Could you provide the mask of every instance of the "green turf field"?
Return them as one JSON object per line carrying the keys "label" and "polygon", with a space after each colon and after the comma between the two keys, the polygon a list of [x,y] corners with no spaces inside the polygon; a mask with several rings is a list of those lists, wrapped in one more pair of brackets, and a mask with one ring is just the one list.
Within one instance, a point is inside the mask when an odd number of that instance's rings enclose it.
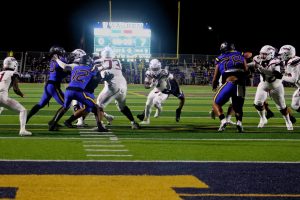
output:
{"label": "green turf field", "polygon": [[[218,133],[219,120],[212,120],[209,115],[213,94],[210,87],[198,86],[181,86],[186,96],[186,103],[183,110],[180,123],[175,122],[175,111],[179,101],[174,97],[170,97],[163,106],[163,111],[160,118],[151,118],[151,124],[143,127],[139,130],[131,130],[129,122],[117,109],[113,102],[105,110],[116,117],[111,127],[109,125],[110,133],[101,134],[88,130],[96,124],[91,114],[86,121],[91,127],[84,129],[70,129],[63,127],[59,132],[49,132],[47,124],[59,107],[56,102],[51,101],[50,106],[44,108],[32,118],[28,125],[27,129],[33,132],[33,136],[24,138],[18,135],[19,127],[18,114],[5,109],[0,116],[0,160],[141,160],[184,161],[291,161],[300,161],[300,128],[297,121],[293,131],[287,132],[283,118],[275,107],[273,102],[269,99],[270,106],[276,115],[272,118],[264,129],[256,128],[259,120],[258,115],[253,105],[253,101],[256,88],[248,88],[244,111],[244,118],[243,122],[245,133],[236,133],[236,127],[228,126],[224,133]],[[148,92],[142,85],[128,85],[127,104],[135,116],[143,110]],[[21,84],[20,88],[25,94],[25,98],[20,98],[11,92],[10,96],[18,100],[28,109],[39,101],[43,91],[43,84]],[[287,105],[289,105],[294,88],[286,88]],[[69,115],[71,111],[61,120],[61,124]],[[97,96],[101,87],[95,92]]]}

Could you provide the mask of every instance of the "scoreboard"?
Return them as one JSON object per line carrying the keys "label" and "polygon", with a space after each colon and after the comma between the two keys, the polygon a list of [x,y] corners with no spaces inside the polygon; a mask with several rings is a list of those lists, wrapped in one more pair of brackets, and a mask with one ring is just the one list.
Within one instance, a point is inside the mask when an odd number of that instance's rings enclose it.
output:
{"label": "scoreboard", "polygon": [[143,23],[137,23],[115,22],[101,22],[99,27],[94,28],[94,52],[99,52],[106,46],[110,46],[114,51],[116,57],[123,59],[129,59],[129,60],[137,58],[142,58],[149,59],[151,56],[150,52],[151,38],[151,30]]}

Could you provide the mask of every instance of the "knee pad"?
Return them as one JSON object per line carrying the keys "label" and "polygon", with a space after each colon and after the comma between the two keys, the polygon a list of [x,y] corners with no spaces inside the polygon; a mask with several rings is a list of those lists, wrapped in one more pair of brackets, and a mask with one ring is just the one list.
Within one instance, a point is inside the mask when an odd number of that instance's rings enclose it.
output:
{"label": "knee pad", "polygon": [[259,111],[265,110],[264,109],[263,105],[258,105],[254,104],[255,108]]}

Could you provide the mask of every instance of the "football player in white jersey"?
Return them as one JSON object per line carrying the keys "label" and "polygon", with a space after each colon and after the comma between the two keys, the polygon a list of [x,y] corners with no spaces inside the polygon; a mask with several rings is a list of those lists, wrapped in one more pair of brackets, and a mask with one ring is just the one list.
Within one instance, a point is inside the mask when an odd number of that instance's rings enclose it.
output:
{"label": "football player in white jersey", "polygon": [[140,128],[139,124],[135,121],[133,116],[129,108],[126,104],[127,84],[126,80],[122,73],[122,68],[120,60],[114,58],[114,53],[111,48],[107,46],[101,52],[101,58],[102,62],[98,66],[98,68],[101,73],[102,78],[112,75],[112,78],[106,79],[104,83],[104,87],[100,93],[97,99],[97,103],[100,107],[104,109],[112,100],[115,100],[116,105],[121,112],[130,120],[132,129],[138,129]]}
{"label": "football player in white jersey", "polygon": [[28,136],[32,135],[32,133],[26,130],[25,127],[27,115],[27,112],[25,108],[20,103],[15,100],[8,97],[8,91],[12,86],[14,91],[18,96],[24,97],[24,95],[20,90],[18,86],[18,80],[19,74],[17,71],[18,64],[17,60],[13,57],[8,57],[4,59],[3,64],[3,71],[0,72],[0,104],[1,108],[2,106],[12,110],[17,111],[19,112],[20,128],[19,135],[22,136]]}
{"label": "football player in white jersey", "polygon": [[285,74],[282,78],[284,81],[295,84],[297,86],[297,90],[293,93],[291,107],[298,112],[300,112],[300,57],[296,56],[296,51],[294,47],[290,45],[285,45],[280,48],[279,52],[279,56],[280,58],[283,62],[285,69]]}
{"label": "football player in white jersey", "polygon": [[282,76],[280,69],[280,59],[276,58],[275,55],[276,49],[269,45],[265,45],[260,49],[260,54],[254,57],[252,62],[248,64],[248,67],[254,67],[259,72],[261,76],[261,80],[257,88],[256,94],[255,96],[254,105],[257,110],[260,117],[260,121],[257,128],[263,128],[268,121],[266,117],[266,111],[265,113],[264,103],[267,99],[268,93],[274,101],[277,108],[282,114],[286,124],[287,130],[293,130],[293,125],[291,121],[285,101],[284,96],[284,88],[281,80]]}
{"label": "football player in white jersey", "polygon": [[170,94],[172,94],[177,97],[180,101],[179,106],[176,110],[176,121],[179,122],[182,108],[185,102],[185,98],[183,93],[180,89],[178,84],[174,78],[172,74],[170,74],[166,69],[161,69],[161,65],[160,61],[156,59],[152,59],[149,64],[149,70],[146,71],[145,78],[145,88],[148,89],[154,87],[150,93],[148,94],[146,103],[145,108],[143,113],[136,116],[141,120],[142,120],[141,124],[150,124],[150,118],[151,110],[153,106],[157,109],[154,117],[158,118],[162,110],[162,104],[166,101]]}

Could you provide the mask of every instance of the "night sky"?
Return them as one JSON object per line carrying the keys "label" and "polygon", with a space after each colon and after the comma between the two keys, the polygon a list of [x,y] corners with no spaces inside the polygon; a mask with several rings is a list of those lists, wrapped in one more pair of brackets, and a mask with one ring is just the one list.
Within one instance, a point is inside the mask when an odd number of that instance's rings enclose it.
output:
{"label": "night sky", "polygon": [[[237,48],[243,51],[248,50],[257,53],[263,45],[269,44],[278,48],[285,44],[290,44],[300,48],[300,31],[298,26],[300,19],[297,6],[288,5],[286,1],[276,5],[274,1],[254,2],[219,1],[181,0],[180,46],[180,54],[217,54],[220,43],[226,40],[234,42]],[[39,1],[28,0],[20,2],[16,1],[10,1],[1,6],[1,24],[0,51],[48,51],[51,46],[55,44],[63,46],[68,51],[81,47],[81,39],[84,38],[84,49],[91,53],[93,49],[93,27],[97,21],[109,21],[109,5],[107,0],[63,1],[65,0]],[[177,0],[112,0],[112,21],[135,22],[149,22],[152,32],[152,38],[151,49],[152,53],[176,53],[177,11]],[[209,26],[213,27],[212,31],[207,30]]]}

